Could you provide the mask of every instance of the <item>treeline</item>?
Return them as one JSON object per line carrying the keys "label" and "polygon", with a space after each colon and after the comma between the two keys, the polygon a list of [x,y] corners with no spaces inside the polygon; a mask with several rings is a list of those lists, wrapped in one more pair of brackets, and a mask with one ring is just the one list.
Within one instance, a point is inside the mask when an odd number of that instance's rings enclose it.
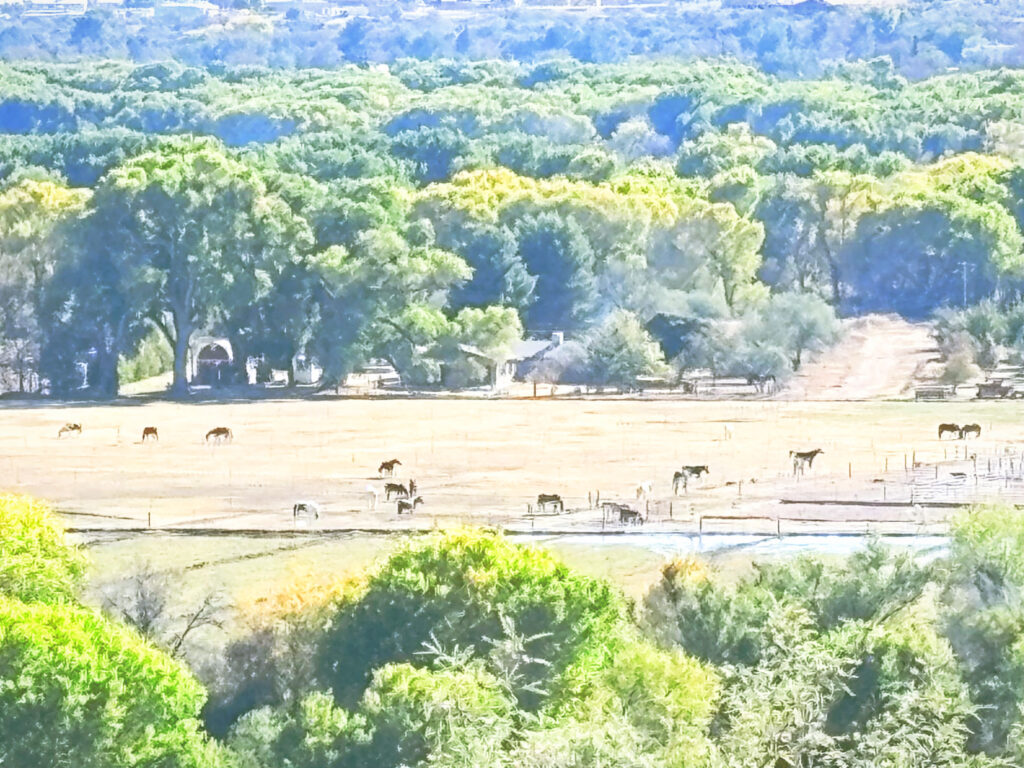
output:
{"label": "treeline", "polygon": [[783,376],[836,334],[835,315],[894,310],[912,318],[991,297],[1009,305],[1019,296],[1024,265],[1023,73],[1002,70],[907,81],[886,60],[847,64],[820,80],[785,80],[737,63],[637,60],[622,64],[403,61],[391,67],[282,71],[248,68],[216,72],[173,64],[0,65],[0,328],[9,389],[41,378],[58,394],[78,387],[84,363],[96,394],[114,394],[119,376],[151,370],[155,360],[172,360],[179,392],[184,388],[187,342],[201,331],[228,336],[241,366],[249,356],[286,370],[296,353],[316,357],[334,382],[372,357],[390,360],[410,385],[463,386],[487,381],[485,359],[502,360],[525,333],[566,332],[574,342],[534,373],[537,379],[619,385],[697,368],[751,377]]}
{"label": "treeline", "polygon": [[529,62],[568,58],[595,64],[651,55],[691,58],[733,56],[774,74],[790,77],[821,76],[834,61],[889,57],[903,75],[919,79],[949,70],[1024,66],[1024,55],[1019,44],[1024,27],[1016,0],[976,3],[969,0],[918,0],[895,5],[743,0],[718,3],[683,2],[633,7],[581,9],[537,8],[501,1],[489,7],[467,5],[445,12],[402,0],[373,0],[340,8],[341,18],[311,18],[299,7],[278,15],[259,0],[219,0],[223,13],[197,13],[170,5],[147,17],[154,0],[127,0],[124,9],[94,9],[79,17],[40,17],[22,13],[26,6],[16,3],[5,4],[4,34],[0,35],[0,58],[76,60],[89,56],[149,62],[173,58],[198,67],[246,66],[257,63],[277,68],[334,67],[348,63],[391,63],[401,59],[500,59]]}
{"label": "treeline", "polygon": [[[164,636],[146,588],[126,594],[114,618],[106,618],[78,601],[84,558],[63,543],[60,530],[38,505],[11,496],[0,501],[0,760],[6,765],[58,764],[216,768],[417,768],[473,768],[585,766],[720,768],[756,765],[826,765],[838,768],[1001,768],[1024,760],[1024,616],[1019,597],[1024,581],[1024,521],[1013,509],[975,509],[956,520],[949,553],[922,559],[875,543],[847,558],[798,557],[755,566],[747,576],[722,576],[700,559],[672,560],[638,606],[607,583],[575,573],[541,550],[513,545],[495,534],[467,531],[429,536],[407,543],[368,575],[339,584],[297,583],[261,603],[248,628],[215,653],[181,652],[180,634]],[[207,686],[170,655],[191,657]]]}

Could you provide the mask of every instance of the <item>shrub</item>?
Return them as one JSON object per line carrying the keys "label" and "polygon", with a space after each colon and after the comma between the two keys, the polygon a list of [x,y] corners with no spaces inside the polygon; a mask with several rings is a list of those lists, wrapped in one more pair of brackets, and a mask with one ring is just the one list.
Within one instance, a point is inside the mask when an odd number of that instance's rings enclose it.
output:
{"label": "shrub", "polygon": [[47,602],[70,601],[75,599],[84,574],[85,560],[78,550],[65,542],[62,527],[44,504],[22,496],[6,495],[0,497],[0,595],[6,595],[28,602]]}
{"label": "shrub", "polygon": [[532,711],[539,708],[549,693],[555,695],[561,676],[606,640],[627,619],[626,601],[608,584],[576,574],[542,550],[508,544],[500,535],[459,531],[413,543],[394,554],[369,580],[364,593],[343,600],[332,617],[321,645],[318,668],[339,702],[352,706],[360,699],[376,669],[390,663],[431,663],[424,651],[429,644],[439,654],[455,654],[464,650],[473,658],[489,658],[496,645],[508,640],[509,627],[529,642],[529,654],[517,672],[514,693],[520,706]]}
{"label": "shrub", "polygon": [[81,608],[69,605],[28,604],[0,596],[0,766],[73,765],[79,768],[114,768],[142,766],[213,768],[225,764],[222,753],[198,733],[196,717],[204,697],[201,687],[183,668],[141,640],[137,635]]}

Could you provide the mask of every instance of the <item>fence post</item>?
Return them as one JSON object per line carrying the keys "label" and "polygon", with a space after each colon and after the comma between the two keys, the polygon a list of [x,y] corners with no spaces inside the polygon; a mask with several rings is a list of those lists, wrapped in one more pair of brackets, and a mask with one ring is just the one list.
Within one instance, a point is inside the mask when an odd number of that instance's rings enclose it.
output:
{"label": "fence post", "polygon": [[851,480],[852,478],[852,462],[848,462],[848,476]]}
{"label": "fence post", "polygon": [[777,538],[781,538],[781,517],[777,517],[776,519],[777,527]]}

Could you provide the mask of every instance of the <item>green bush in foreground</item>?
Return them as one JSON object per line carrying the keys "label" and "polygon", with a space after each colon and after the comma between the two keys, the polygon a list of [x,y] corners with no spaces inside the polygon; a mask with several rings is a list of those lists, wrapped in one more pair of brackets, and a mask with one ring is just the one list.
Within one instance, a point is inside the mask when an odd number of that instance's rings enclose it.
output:
{"label": "green bush in foreground", "polygon": [[52,515],[48,507],[27,497],[5,495],[0,497],[0,595],[5,595],[28,602],[53,602],[74,600],[81,584],[85,569],[85,560],[79,551],[66,543],[61,525]]}
{"label": "green bush in foreground", "polygon": [[83,609],[67,605],[28,604],[0,596],[0,766],[74,766],[78,768],[119,768],[123,767],[202,768],[224,765],[219,749],[199,735],[196,718],[205,695],[200,685],[181,667],[133,633]]}
{"label": "green bush in foreground", "polygon": [[[499,536],[470,532],[456,532],[414,543],[393,554],[379,572],[372,575],[362,593],[341,602],[324,635],[319,664],[321,677],[329,684],[339,702],[352,706],[361,698],[376,669],[390,663],[428,664],[432,656],[465,654],[486,660],[489,669],[510,686],[521,708],[535,710],[560,691],[560,684],[591,664],[600,664],[601,645],[628,621],[628,606],[622,596],[607,583],[577,574],[542,550],[512,545]],[[505,649],[521,644],[522,652],[509,659]]]}

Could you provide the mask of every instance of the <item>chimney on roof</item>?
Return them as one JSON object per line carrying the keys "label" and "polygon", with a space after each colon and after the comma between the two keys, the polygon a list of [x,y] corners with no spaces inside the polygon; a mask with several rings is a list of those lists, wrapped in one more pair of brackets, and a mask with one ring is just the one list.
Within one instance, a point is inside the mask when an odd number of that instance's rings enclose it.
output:
{"label": "chimney on roof", "polygon": [[551,334],[551,339],[555,346],[561,346],[564,342],[564,332],[560,331],[556,331]]}

